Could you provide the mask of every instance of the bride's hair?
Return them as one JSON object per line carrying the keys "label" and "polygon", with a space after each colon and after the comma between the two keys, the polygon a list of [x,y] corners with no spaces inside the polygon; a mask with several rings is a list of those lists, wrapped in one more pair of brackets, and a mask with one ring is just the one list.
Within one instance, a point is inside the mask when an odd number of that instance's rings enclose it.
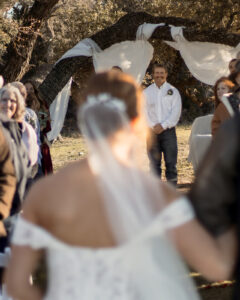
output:
{"label": "bride's hair", "polygon": [[129,75],[125,73],[110,71],[107,72],[99,73],[92,76],[89,81],[88,85],[84,93],[84,100],[86,101],[89,95],[98,95],[103,93],[111,95],[112,97],[121,100],[125,104],[126,108],[126,114],[130,121],[139,116],[140,114],[142,102],[142,90],[137,84],[135,80]]}

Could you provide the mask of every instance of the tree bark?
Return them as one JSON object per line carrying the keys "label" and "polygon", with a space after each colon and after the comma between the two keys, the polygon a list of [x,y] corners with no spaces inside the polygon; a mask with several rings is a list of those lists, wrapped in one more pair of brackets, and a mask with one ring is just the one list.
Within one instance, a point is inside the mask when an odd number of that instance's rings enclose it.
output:
{"label": "tree bark", "polygon": [[17,36],[11,41],[3,58],[4,64],[0,65],[0,72],[4,77],[6,82],[9,82],[21,79],[21,77],[25,74],[29,64],[34,46],[42,24],[44,20],[48,18],[52,9],[59,0],[35,0],[34,4],[27,14],[23,18],[22,24],[19,30]]}
{"label": "tree bark", "polygon": [[[135,40],[137,28],[145,22],[148,23],[166,23],[165,27],[159,27],[153,32],[152,39],[158,39],[171,41],[172,39],[169,24],[176,26],[185,26],[184,31],[184,36],[190,41],[199,41],[219,43],[234,46],[238,44],[240,40],[240,35],[229,33],[223,30],[215,30],[201,31],[198,27],[196,23],[190,20],[174,17],[155,17],[143,12],[137,13],[130,13],[120,18],[118,22],[90,37],[100,46],[101,49],[105,49],[109,47],[113,44],[128,40]],[[84,69],[91,66],[92,62],[92,58],[81,56],[70,58],[68,58],[61,61],[55,65],[44,81],[39,87],[40,93],[49,104],[52,102],[58,93],[66,84],[71,76],[79,69]]]}

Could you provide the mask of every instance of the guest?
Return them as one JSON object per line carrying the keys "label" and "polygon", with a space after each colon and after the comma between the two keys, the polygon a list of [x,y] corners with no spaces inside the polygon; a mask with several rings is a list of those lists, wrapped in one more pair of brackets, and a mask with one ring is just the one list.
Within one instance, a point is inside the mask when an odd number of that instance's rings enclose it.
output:
{"label": "guest", "polygon": [[35,111],[36,115],[37,114],[40,125],[41,150],[42,158],[42,162],[41,160],[43,174],[46,175],[53,172],[52,159],[51,160],[50,148],[49,146],[50,144],[47,138],[47,134],[50,130],[51,132],[50,116],[49,109],[47,103],[39,97],[38,92],[38,91],[35,85],[32,81],[29,80],[24,82],[24,84],[27,90],[28,95],[26,101],[26,105]]}
{"label": "guest", "polygon": [[235,65],[235,72],[240,72],[240,59],[238,59]]}
{"label": "guest", "polygon": [[[37,164],[32,168],[32,178],[35,179],[36,179],[42,176],[43,175],[42,168],[42,162],[41,164],[42,157],[40,149],[41,149],[40,130],[40,126],[37,115],[36,114],[33,109],[29,108],[30,107],[25,107],[25,112],[24,119],[27,123],[31,125],[35,131],[37,136],[37,142],[39,147],[38,160]],[[19,82],[13,82],[10,84],[18,88],[26,103],[27,93],[26,87],[25,87],[23,83]]]}
{"label": "guest", "polygon": [[[229,78],[235,85],[240,86],[240,69],[238,72],[237,70],[229,76]],[[240,65],[239,66],[240,68]]]}
{"label": "guest", "polygon": [[237,62],[237,58],[235,58],[233,59],[229,62],[228,68],[229,68],[230,75],[235,72],[235,66]]}
{"label": "guest", "polygon": [[177,170],[176,166],[177,162],[177,140],[175,127],[179,120],[181,113],[181,97],[177,89],[168,83],[167,81],[168,72],[166,66],[159,64],[154,64],[152,76],[155,82],[143,91],[146,98],[146,112],[149,129],[149,135],[147,143],[148,154],[151,166],[158,176],[161,177],[162,173],[161,161],[163,154],[166,168],[166,179],[175,185],[177,184]]}
{"label": "guest", "polygon": [[35,132],[31,125],[24,121],[25,107],[25,102],[23,98],[18,89],[10,84],[6,84],[0,91],[0,112],[10,119],[15,119],[18,124],[21,133],[21,137],[28,151],[29,160],[32,167],[37,162],[38,156],[38,150],[39,148],[37,142],[37,137]]}
{"label": "guest", "polygon": [[217,80],[214,86],[215,105],[215,109],[213,118],[211,124],[211,129],[213,138],[215,135],[222,123],[231,117],[233,108],[232,107],[231,103],[227,97],[222,98],[224,94],[228,94],[234,86],[234,83],[231,81],[226,77],[221,77],[221,78]]}
{"label": "guest", "polygon": [[[12,160],[14,167],[17,182],[16,185],[16,190],[11,204],[10,217],[3,222],[8,233],[12,231],[13,226],[15,219],[15,217],[19,212],[25,196],[27,183],[30,177],[32,166],[34,166],[38,158],[38,151],[37,138],[34,130],[31,125],[30,125],[24,121],[25,103],[18,89],[10,84],[6,84],[0,91],[0,112],[6,117],[2,122],[3,128],[10,147]],[[0,240],[0,249],[2,252],[8,244],[8,236],[5,238]]]}

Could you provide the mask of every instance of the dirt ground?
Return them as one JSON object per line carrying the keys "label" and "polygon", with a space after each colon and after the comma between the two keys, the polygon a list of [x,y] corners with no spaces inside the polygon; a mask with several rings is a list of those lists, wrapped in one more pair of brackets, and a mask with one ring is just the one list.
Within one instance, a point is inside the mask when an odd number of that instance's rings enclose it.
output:
{"label": "dirt ground", "polygon": [[[87,151],[86,146],[80,134],[75,133],[70,136],[63,136],[62,141],[58,141],[53,144],[51,148],[51,152],[53,160],[54,170],[56,172],[61,168],[70,162],[85,158],[87,155]],[[187,160],[189,151],[188,141],[190,133],[190,126],[184,126],[182,125],[177,128],[178,148],[178,181],[181,191],[185,192],[187,190],[194,179],[194,174],[192,166]],[[211,284],[205,280],[198,274],[192,273],[191,277],[195,281],[200,293],[202,300],[231,300],[232,298],[233,283],[227,281],[216,283]],[[146,154],[144,157],[144,168],[148,170],[148,160]],[[145,146],[143,142],[142,146],[143,148],[143,153],[145,150]]]}

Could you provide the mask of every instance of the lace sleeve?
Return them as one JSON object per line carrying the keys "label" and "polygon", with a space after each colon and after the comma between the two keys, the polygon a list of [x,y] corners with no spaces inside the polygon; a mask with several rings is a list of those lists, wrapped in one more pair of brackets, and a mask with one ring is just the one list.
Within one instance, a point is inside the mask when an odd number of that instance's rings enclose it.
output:
{"label": "lace sleeve", "polygon": [[164,209],[161,214],[161,220],[164,224],[164,228],[168,229],[176,227],[184,224],[191,220],[195,217],[195,214],[192,206],[189,200],[185,197],[180,197],[175,201],[173,202]]}
{"label": "lace sleeve", "polygon": [[29,246],[35,249],[38,249],[43,248],[47,245],[48,237],[42,229],[36,225],[32,223],[27,221],[23,218],[20,216],[17,221],[14,230],[13,235],[11,241],[12,244],[22,246]]}

